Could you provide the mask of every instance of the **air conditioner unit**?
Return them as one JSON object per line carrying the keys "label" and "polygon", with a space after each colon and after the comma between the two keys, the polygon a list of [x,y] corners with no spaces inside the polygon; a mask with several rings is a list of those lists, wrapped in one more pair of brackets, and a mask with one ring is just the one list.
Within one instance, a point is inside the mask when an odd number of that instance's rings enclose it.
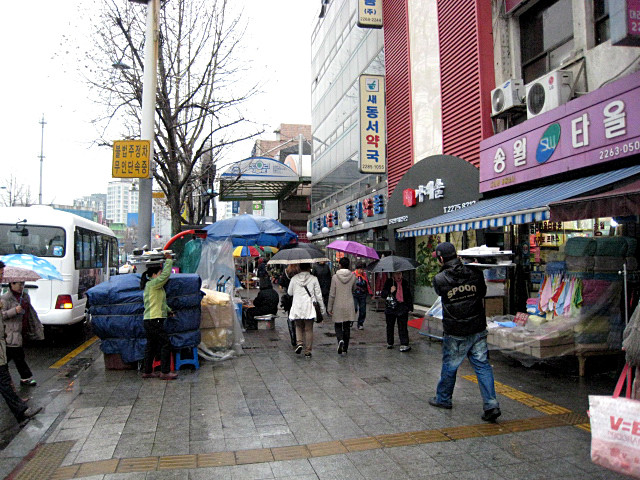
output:
{"label": "air conditioner unit", "polygon": [[529,119],[546,112],[566,103],[570,99],[571,91],[571,86],[573,79],[573,74],[569,71],[557,70],[551,72],[540,78],[526,85],[527,118]]}
{"label": "air conditioner unit", "polygon": [[500,86],[491,91],[491,97],[492,117],[498,115],[515,107],[523,107],[525,102],[523,102],[525,91],[522,79],[510,79]]}

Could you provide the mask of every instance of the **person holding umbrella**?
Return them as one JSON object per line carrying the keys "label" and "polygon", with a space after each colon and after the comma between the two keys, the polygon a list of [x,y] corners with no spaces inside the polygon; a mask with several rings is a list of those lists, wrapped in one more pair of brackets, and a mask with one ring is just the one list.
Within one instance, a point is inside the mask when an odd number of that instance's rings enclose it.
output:
{"label": "person holding umbrella", "polygon": [[32,304],[29,294],[24,290],[25,282],[9,278],[9,289],[0,299],[2,303],[2,315],[5,326],[6,349],[7,363],[13,360],[20,376],[21,385],[36,386],[37,383],[26,361],[23,345],[23,331],[30,340],[44,340],[44,329]]}
{"label": "person holding umbrella", "polygon": [[355,318],[355,311],[353,307],[353,292],[355,288],[356,278],[354,274],[349,269],[350,261],[346,256],[339,260],[340,269],[333,276],[331,282],[328,304],[328,311],[333,318],[336,335],[338,342],[338,354],[346,354],[348,350],[350,337],[350,330]]}
{"label": "person holding umbrella", "polygon": [[[18,422],[22,424],[32,417],[39,413],[43,407],[31,408],[17,394],[15,390],[8,370],[6,349],[4,315],[0,315],[0,394],[4,399],[7,405]],[[5,267],[4,263],[0,260],[0,280],[2,280]],[[0,300],[0,307],[2,307],[2,303]]]}
{"label": "person holding umbrella", "polygon": [[400,352],[406,352],[410,351],[408,329],[408,315],[413,309],[413,299],[410,287],[408,281],[404,279],[402,271],[394,271],[390,279],[389,277],[383,287],[381,294],[382,298],[386,298],[385,309],[387,344],[387,349],[392,349],[394,345],[394,329],[396,323],[400,342]]}
{"label": "person holding umbrella", "polygon": [[292,278],[287,291],[293,298],[291,309],[289,313],[289,318],[295,322],[297,343],[295,350],[297,354],[301,353],[304,347],[306,358],[311,358],[312,354],[313,334],[313,324],[316,320],[316,313],[313,301],[317,301],[322,313],[326,315],[326,312],[318,279],[310,273],[311,269],[311,263],[300,263],[300,272]]}

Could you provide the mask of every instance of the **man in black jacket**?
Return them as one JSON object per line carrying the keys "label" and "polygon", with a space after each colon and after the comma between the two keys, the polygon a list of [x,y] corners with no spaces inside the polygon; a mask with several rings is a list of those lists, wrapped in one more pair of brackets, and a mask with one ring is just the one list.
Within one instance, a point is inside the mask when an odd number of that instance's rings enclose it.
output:
{"label": "man in black jacket", "polygon": [[433,282],[434,290],[441,298],[442,304],[444,333],[442,351],[443,357],[441,373],[435,397],[429,399],[429,404],[435,407],[452,409],[452,397],[458,368],[466,356],[475,370],[483,401],[483,411],[482,420],[494,422],[501,414],[495,391],[493,371],[488,359],[486,318],[483,300],[486,293],[486,286],[482,272],[475,268],[463,264],[458,258],[454,245],[444,241],[437,246],[434,254],[441,266],[441,271],[435,277]]}
{"label": "man in black jacket", "polygon": [[253,301],[253,307],[245,310],[246,320],[246,330],[257,330],[257,325],[256,316],[269,315],[267,314],[277,315],[279,300],[279,295],[274,289],[268,277],[262,277],[260,280],[260,290],[257,296]]}

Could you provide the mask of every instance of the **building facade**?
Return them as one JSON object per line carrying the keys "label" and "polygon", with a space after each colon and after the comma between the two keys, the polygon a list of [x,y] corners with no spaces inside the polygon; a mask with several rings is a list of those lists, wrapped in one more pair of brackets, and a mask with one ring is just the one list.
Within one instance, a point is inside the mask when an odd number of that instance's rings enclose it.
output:
{"label": "building facade", "polygon": [[137,183],[131,179],[117,179],[109,182],[107,191],[106,210],[106,220],[115,223],[127,224],[128,219],[127,217],[129,213],[138,213],[138,193]]}
{"label": "building facade", "polygon": [[359,169],[360,140],[359,119],[360,111],[359,88],[359,76],[363,74],[385,75],[384,38],[381,29],[362,28],[358,26],[358,2],[346,0],[334,0],[325,5],[312,34],[312,131],[313,139],[311,209],[308,228],[314,242],[326,244],[335,239],[352,239],[368,244],[379,250],[387,250],[385,203],[387,198],[386,175],[362,174]]}

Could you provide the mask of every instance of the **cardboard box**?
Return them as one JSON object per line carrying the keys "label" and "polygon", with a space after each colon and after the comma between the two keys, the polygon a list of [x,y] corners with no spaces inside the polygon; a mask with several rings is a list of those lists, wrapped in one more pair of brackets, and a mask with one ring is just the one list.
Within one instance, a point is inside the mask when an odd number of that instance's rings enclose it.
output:
{"label": "cardboard box", "polygon": [[567,355],[572,355],[575,351],[575,346],[573,337],[571,332],[558,332],[558,334],[553,336],[549,335],[543,336],[532,336],[525,342],[523,353],[538,358],[544,358]]}
{"label": "cardboard box", "polygon": [[131,363],[127,363],[123,362],[120,354],[109,354],[103,353],[105,369],[108,370],[133,370],[137,369],[137,362]]}
{"label": "cardboard box", "polygon": [[235,316],[234,309],[234,305],[230,302],[222,305],[201,305],[201,322],[200,324],[201,328],[232,328]]}
{"label": "cardboard box", "polygon": [[504,315],[504,297],[487,297],[483,300],[485,300],[485,309],[487,317],[491,317],[500,315]]}
{"label": "cardboard box", "polygon": [[231,330],[226,328],[201,328],[201,340],[205,346],[211,349],[227,349],[231,347],[231,338],[232,340]]}

